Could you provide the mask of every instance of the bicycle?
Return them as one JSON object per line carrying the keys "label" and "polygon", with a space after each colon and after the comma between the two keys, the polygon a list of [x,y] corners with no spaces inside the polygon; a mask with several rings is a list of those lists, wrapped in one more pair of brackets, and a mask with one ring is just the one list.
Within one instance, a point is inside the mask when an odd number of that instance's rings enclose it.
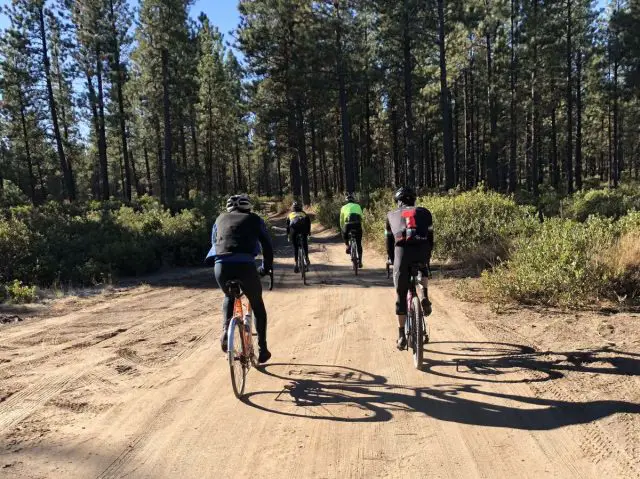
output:
{"label": "bicycle", "polygon": [[413,352],[414,365],[417,369],[421,369],[423,358],[423,352],[424,344],[429,342],[429,332],[425,320],[420,300],[418,296],[416,287],[418,280],[419,264],[413,264],[410,269],[409,288],[407,295],[407,314],[405,324],[405,329],[407,340],[407,349],[411,348]]}
{"label": "bicycle", "polygon": [[[226,283],[226,287],[234,297],[233,315],[229,323],[227,332],[228,336],[227,352],[230,369],[232,387],[235,395],[238,399],[243,395],[246,383],[246,376],[251,367],[258,367],[257,348],[257,333],[252,332],[256,325],[250,303],[243,304],[242,299],[244,295],[241,283],[234,280]],[[273,290],[273,271],[269,271],[270,281],[268,290]]]}
{"label": "bicycle", "polygon": [[350,254],[354,272],[356,276],[358,275],[359,261],[356,236],[355,232],[353,230],[349,232],[349,242]]}
{"label": "bicycle", "polygon": [[303,283],[305,285],[307,284],[306,279],[306,273],[308,270],[308,263],[307,263],[303,246],[305,242],[303,235],[298,235],[298,255],[297,262],[300,272]]}

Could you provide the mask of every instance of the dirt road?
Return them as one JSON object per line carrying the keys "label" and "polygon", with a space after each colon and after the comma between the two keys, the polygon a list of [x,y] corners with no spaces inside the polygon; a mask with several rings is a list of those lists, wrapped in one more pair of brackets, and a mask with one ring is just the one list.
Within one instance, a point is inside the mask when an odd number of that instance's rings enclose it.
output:
{"label": "dirt road", "polygon": [[396,351],[393,296],[381,259],[369,256],[363,276],[352,277],[344,249],[329,232],[317,233],[311,245],[313,268],[306,288],[293,274],[288,251],[280,249],[275,290],[264,294],[269,316],[269,343],[274,358],[263,370],[249,372],[246,401],[240,402],[232,394],[227,363],[218,346],[220,294],[208,271],[202,270],[71,305],[66,302],[47,316],[0,328],[0,477],[118,478],[297,477],[301,478],[440,477],[457,478],[640,477],[638,445],[607,434],[606,420],[622,416],[637,419],[640,408],[637,401],[612,398],[589,402],[556,384],[557,370],[543,367],[530,346],[508,343],[486,336],[443,290],[433,286],[434,314],[431,323],[432,342],[425,353],[425,371],[414,370],[409,353]]}

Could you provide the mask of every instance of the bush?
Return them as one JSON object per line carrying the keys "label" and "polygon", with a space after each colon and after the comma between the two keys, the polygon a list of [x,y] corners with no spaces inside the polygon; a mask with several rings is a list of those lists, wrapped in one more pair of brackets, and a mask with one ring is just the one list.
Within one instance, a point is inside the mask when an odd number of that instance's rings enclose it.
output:
{"label": "bush", "polygon": [[636,302],[640,288],[640,241],[640,220],[636,212],[621,221],[617,222],[607,218],[591,217],[584,223],[556,218],[548,220],[531,236],[522,236],[516,243],[510,258],[492,271],[483,273],[482,282],[488,296],[495,301],[504,302],[513,300],[528,304],[576,306],[606,298],[614,300],[625,299]]}
{"label": "bush", "polygon": [[479,264],[493,264],[496,260],[505,259],[508,255],[512,241],[519,236],[531,234],[538,226],[534,208],[516,204],[513,198],[496,193],[483,191],[479,189],[452,196],[429,196],[420,198],[418,203],[428,208],[432,213],[434,220],[435,244],[434,255],[441,259],[452,259]]}
{"label": "bush", "polygon": [[117,202],[91,203],[83,206],[48,203],[40,207],[24,206],[9,208],[0,218],[0,277],[0,283],[18,280],[30,284],[49,285],[61,282],[88,284],[102,282],[111,277],[137,275],[153,272],[164,265],[177,266],[201,264],[209,244],[209,228],[217,213],[212,204],[206,203],[207,215],[198,209],[187,209],[175,214],[163,208],[157,200],[143,197],[131,206],[123,206]]}
{"label": "bush", "polygon": [[337,198],[325,198],[320,201],[316,207],[316,218],[324,227],[337,229],[339,228],[340,212],[342,204]]}
{"label": "bush", "polygon": [[[432,213],[434,221],[435,247],[434,256],[444,260],[450,259],[483,264],[491,264],[499,258],[505,258],[512,240],[519,235],[535,230],[537,226],[534,208],[517,205],[513,199],[496,193],[476,190],[465,193],[442,196],[425,196],[418,198],[418,204],[427,207]],[[370,207],[365,211],[364,222],[364,234],[367,239],[374,242],[380,250],[384,250],[384,231],[387,211],[396,208],[390,191],[378,191],[371,195]]]}
{"label": "bush", "polygon": [[7,298],[14,303],[20,304],[33,303],[36,299],[36,288],[33,286],[24,286],[20,280],[14,280],[4,287],[5,293],[0,295],[0,299]]}
{"label": "bush", "polygon": [[585,221],[588,217],[593,215],[617,219],[623,216],[633,209],[640,210],[640,192],[637,188],[627,187],[621,187],[617,189],[597,189],[579,192],[568,198],[563,203],[563,212],[564,216],[580,221]]}

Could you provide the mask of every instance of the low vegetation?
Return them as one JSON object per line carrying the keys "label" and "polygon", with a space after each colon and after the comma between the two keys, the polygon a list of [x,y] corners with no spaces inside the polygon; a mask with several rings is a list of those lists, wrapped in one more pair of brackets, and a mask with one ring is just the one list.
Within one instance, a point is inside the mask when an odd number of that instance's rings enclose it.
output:
{"label": "low vegetation", "polygon": [[181,266],[201,264],[209,242],[209,229],[218,209],[217,204],[192,199],[190,207],[173,214],[154,199],[146,197],[128,207],[117,202],[91,202],[85,205],[63,205],[53,202],[37,207],[29,205],[17,206],[5,209],[0,217],[0,278],[0,284],[4,284],[4,296],[16,300],[28,300],[29,294],[20,292],[23,284],[48,286],[69,282],[76,284],[90,284],[101,283],[120,276],[133,276],[153,272],[164,266]]}
{"label": "low vegetation", "polygon": [[[417,203],[430,209],[433,214],[436,237],[434,258],[443,261],[455,261],[485,268],[481,281],[482,295],[498,304],[513,301],[529,304],[557,305],[579,307],[607,300],[629,305],[640,303],[640,216],[639,193],[633,188],[614,189],[596,189],[579,193],[563,199],[554,196],[550,191],[544,192],[538,205],[522,204],[512,197],[479,189],[458,194],[420,196]],[[377,250],[384,252],[384,224],[386,212],[394,207],[390,191],[378,191],[370,195],[364,218],[365,239]],[[318,219],[327,226],[335,226],[340,203],[324,201],[318,205]]]}

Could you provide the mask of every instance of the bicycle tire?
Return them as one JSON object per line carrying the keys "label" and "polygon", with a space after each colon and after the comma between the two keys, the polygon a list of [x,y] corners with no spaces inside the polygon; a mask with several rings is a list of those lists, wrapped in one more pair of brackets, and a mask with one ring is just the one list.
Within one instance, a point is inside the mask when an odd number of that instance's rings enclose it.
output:
{"label": "bicycle tire", "polygon": [[251,340],[252,350],[250,356],[250,360],[253,367],[257,367],[259,365],[258,360],[258,346],[257,325],[255,317],[252,311],[252,316],[251,321],[252,329]]}
{"label": "bicycle tire", "polygon": [[229,325],[228,334],[228,358],[230,369],[231,381],[234,394],[239,399],[244,393],[247,372],[245,344],[242,337],[243,331],[241,324],[242,318],[232,318]]}
{"label": "bicycle tire", "polygon": [[273,290],[274,284],[274,274],[272,269],[269,274],[269,289],[270,291]]}
{"label": "bicycle tire", "polygon": [[358,265],[357,250],[357,246],[354,238],[352,237],[350,241],[351,259],[353,267],[354,273],[357,277],[358,273]]}
{"label": "bicycle tire", "polygon": [[413,353],[414,365],[419,371],[422,367],[424,347],[423,322],[423,315],[419,299],[416,295],[412,298],[411,309],[413,345]]}
{"label": "bicycle tire", "polygon": [[306,285],[306,266],[302,246],[300,246],[298,253],[298,264],[300,271],[303,284],[304,285]]}
{"label": "bicycle tire", "polygon": [[390,266],[387,262],[386,269],[387,280],[388,279],[390,278],[390,273],[391,271]]}

